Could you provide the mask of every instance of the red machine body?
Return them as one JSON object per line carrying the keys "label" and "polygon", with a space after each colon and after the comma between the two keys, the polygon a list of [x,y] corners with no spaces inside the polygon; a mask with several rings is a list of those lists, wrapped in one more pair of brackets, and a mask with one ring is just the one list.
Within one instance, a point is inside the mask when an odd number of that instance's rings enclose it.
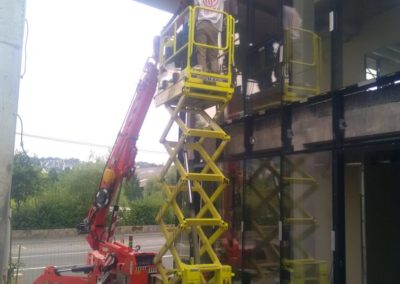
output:
{"label": "red machine body", "polygon": [[[87,265],[58,268],[52,266],[45,269],[44,273],[35,280],[35,284],[44,283],[48,284],[97,283],[126,283],[145,284],[149,283],[150,275],[156,272],[156,267],[153,263],[154,253],[139,252],[139,249],[134,249],[122,243],[113,241],[118,211],[118,205],[114,205],[111,221],[111,225],[107,226],[107,218],[111,202],[118,201],[122,183],[124,179],[128,179],[134,174],[135,166],[135,160],[137,152],[136,143],[141,128],[156,89],[158,72],[154,61],[150,58],[145,65],[143,75],[137,86],[135,94],[128,111],[111,153],[107,161],[95,200],[84,222],[78,226],[78,233],[87,233],[87,240],[92,250],[87,257]],[[66,275],[64,274],[79,273],[79,275]]]}

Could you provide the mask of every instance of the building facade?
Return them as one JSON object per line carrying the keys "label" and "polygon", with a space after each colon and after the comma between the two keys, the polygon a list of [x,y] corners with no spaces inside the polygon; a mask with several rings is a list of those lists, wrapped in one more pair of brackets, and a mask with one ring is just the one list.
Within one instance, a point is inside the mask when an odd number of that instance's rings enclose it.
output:
{"label": "building facade", "polygon": [[300,0],[288,1],[266,0],[240,1],[238,30],[240,34],[240,43],[236,54],[239,77],[236,93],[225,115],[224,127],[232,139],[225,152],[222,165],[230,177],[230,190],[226,191],[224,200],[225,218],[231,225],[228,237],[237,242],[241,253],[226,253],[226,258],[236,270],[238,283],[393,283],[397,281],[395,263],[400,252],[396,241],[399,237],[399,227],[394,212],[399,195],[398,190],[400,123],[400,37],[396,28],[399,21],[400,2],[388,0],[379,1],[365,0]]}

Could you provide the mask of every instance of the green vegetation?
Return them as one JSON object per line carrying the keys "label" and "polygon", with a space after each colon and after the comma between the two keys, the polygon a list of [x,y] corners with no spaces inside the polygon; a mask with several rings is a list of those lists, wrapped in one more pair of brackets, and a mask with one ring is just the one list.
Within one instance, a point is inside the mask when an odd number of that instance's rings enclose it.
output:
{"label": "green vegetation", "polygon": [[40,164],[34,162],[26,155],[22,153],[17,153],[14,158],[14,170],[12,178],[12,186],[11,197],[15,202],[17,211],[19,211],[22,203],[27,200],[30,196],[34,196],[42,187],[44,184],[44,178],[41,172]]}
{"label": "green vegetation", "polygon": [[[59,170],[52,169],[47,171],[42,170],[37,159],[29,157],[22,153],[15,154],[12,190],[12,224],[14,229],[40,229],[73,228],[85,218],[92,203],[100,181],[105,161],[100,159],[95,162],[83,162],[71,169]],[[159,209],[165,201],[161,192],[161,187],[157,177],[151,178],[144,188],[140,188],[138,178],[134,176],[124,183],[120,197],[120,220],[119,225],[142,225],[155,224],[155,217]],[[164,221],[173,223],[173,217],[171,213]]]}

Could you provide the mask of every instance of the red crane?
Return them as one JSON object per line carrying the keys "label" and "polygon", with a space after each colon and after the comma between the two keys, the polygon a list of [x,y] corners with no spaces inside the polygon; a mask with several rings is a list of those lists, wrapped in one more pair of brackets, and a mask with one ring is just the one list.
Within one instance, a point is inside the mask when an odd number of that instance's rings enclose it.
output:
{"label": "red crane", "polygon": [[[107,217],[112,200],[118,201],[122,183],[124,179],[129,179],[135,172],[135,160],[137,152],[136,143],[139,133],[157,87],[157,77],[158,73],[156,63],[153,59],[148,59],[145,65],[142,77],[138,85],[130,106],[105,167],[95,199],[84,222],[78,226],[78,232],[87,234],[86,238],[92,250],[87,255],[87,265],[58,268],[53,266],[47,267],[42,275],[35,280],[34,284],[93,283],[126,283],[145,284],[149,283],[149,276],[156,271],[156,267],[153,263],[154,253],[143,253],[120,242],[112,241],[114,235],[118,211],[118,205],[114,205],[110,224],[107,228]],[[64,275],[68,272],[78,272],[79,276]]]}

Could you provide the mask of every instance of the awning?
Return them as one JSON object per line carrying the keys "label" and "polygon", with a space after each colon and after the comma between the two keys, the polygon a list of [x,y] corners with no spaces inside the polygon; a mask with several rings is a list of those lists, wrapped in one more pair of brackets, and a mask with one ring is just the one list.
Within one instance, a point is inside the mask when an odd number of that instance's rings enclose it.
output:
{"label": "awning", "polygon": [[133,0],[150,6],[151,6],[158,9],[166,11],[171,13],[175,13],[177,11],[179,3],[179,0]]}

